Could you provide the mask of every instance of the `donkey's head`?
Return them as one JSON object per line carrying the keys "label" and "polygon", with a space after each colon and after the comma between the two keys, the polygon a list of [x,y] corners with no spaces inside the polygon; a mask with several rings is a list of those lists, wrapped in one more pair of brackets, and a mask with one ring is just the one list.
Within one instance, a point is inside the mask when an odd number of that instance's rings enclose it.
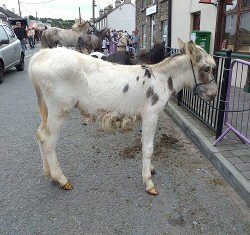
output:
{"label": "donkey's head", "polygon": [[192,71],[193,78],[190,83],[190,87],[193,91],[193,93],[198,95],[202,98],[206,100],[213,100],[217,94],[218,88],[215,82],[214,76],[212,71],[216,64],[212,56],[210,55],[203,49],[201,47],[194,44],[193,41],[189,41],[188,43],[184,43],[182,40],[178,39],[178,42],[180,47],[183,51],[183,52],[189,56],[190,60],[190,68]]}

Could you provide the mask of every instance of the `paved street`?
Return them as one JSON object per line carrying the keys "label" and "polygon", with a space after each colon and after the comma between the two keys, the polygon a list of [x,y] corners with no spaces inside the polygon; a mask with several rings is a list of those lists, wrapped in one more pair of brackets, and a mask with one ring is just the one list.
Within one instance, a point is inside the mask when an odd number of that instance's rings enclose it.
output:
{"label": "paved street", "polygon": [[161,114],[155,139],[155,151],[153,162],[156,170],[156,174],[153,179],[160,194],[156,197],[148,195],[142,182],[141,173],[142,164],[141,160],[140,125],[133,132],[118,132],[109,134],[101,132],[95,124],[84,126],[80,113],[75,110],[70,114],[64,126],[57,148],[57,152],[63,171],[73,183],[74,187],[73,191],[64,191],[43,176],[42,163],[38,146],[35,140],[35,132],[40,122],[37,110],[35,93],[27,76],[27,65],[32,51],[27,50],[26,68],[24,72],[16,72],[14,68],[6,74],[4,81],[0,86],[0,163],[0,234],[103,234],[107,235],[116,234],[150,235],[165,234],[250,234],[250,209],[200,152],[165,113]]}

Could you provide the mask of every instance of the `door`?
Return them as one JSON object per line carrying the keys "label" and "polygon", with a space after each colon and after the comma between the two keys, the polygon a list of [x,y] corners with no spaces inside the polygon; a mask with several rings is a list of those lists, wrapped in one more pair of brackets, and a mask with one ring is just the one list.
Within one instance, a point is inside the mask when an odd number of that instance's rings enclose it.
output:
{"label": "door", "polygon": [[21,47],[20,41],[16,36],[13,30],[9,27],[5,25],[3,27],[9,38],[11,49],[12,51],[13,49],[13,55],[11,63],[11,65],[16,64],[18,63],[20,59],[20,55]]}
{"label": "door", "polygon": [[[14,47],[11,46],[11,42],[9,41],[9,43],[7,44],[0,44],[0,55],[4,62],[5,66],[5,68],[7,68],[11,66],[14,55]],[[0,26],[0,40],[6,40],[10,40],[7,34],[3,27],[4,26]]]}

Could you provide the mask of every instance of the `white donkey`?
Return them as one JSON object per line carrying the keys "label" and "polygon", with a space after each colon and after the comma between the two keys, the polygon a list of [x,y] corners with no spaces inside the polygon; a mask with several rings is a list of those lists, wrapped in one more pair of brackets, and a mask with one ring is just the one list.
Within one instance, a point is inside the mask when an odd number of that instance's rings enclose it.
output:
{"label": "white donkey", "polygon": [[29,67],[29,75],[35,88],[38,99],[38,106],[42,121],[37,131],[36,136],[41,153],[45,175],[59,183],[63,189],[72,189],[72,184],[63,174],[57,158],[55,149],[60,130],[66,117],[72,108],[77,107],[85,116],[94,117],[104,123],[104,128],[108,129],[112,126],[119,127],[125,127],[128,120],[135,116],[140,117],[142,121],[142,147],[143,161],[142,175],[143,181],[146,185],[146,190],[149,194],[157,195],[158,193],[151,178],[151,173],[154,169],[150,162],[153,154],[153,143],[159,114],[164,108],[171,95],[185,87],[192,89],[206,100],[211,100],[217,95],[217,88],[212,73],[212,69],[215,65],[213,58],[191,41],[186,44],[179,39],[179,43],[185,54],[167,58],[163,61],[154,65],[139,65],[129,66],[114,64],[93,58],[74,51],[63,48],[47,49],[41,50],[32,57]]}

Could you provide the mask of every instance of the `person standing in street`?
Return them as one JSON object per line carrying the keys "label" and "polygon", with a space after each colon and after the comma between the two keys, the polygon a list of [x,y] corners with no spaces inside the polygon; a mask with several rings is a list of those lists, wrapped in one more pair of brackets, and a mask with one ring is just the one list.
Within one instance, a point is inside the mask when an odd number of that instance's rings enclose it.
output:
{"label": "person standing in street", "polygon": [[126,52],[126,48],[128,44],[128,42],[127,35],[124,33],[120,32],[119,35],[119,37],[117,47],[117,51],[122,52]]}
{"label": "person standing in street", "polygon": [[135,31],[133,31],[132,37],[132,41],[133,47],[135,51],[135,55],[138,55],[139,53],[139,49],[140,35],[139,37],[138,33],[136,29]]}
{"label": "person standing in street", "polygon": [[22,27],[21,26],[21,22],[17,21],[16,23],[16,27],[15,27],[14,31],[17,37],[20,41],[24,52],[25,52],[25,41],[27,37],[26,30]]}
{"label": "person standing in street", "polygon": [[30,49],[34,49],[34,34],[35,36],[34,28],[33,30],[30,26],[27,31],[28,41],[29,41]]}

